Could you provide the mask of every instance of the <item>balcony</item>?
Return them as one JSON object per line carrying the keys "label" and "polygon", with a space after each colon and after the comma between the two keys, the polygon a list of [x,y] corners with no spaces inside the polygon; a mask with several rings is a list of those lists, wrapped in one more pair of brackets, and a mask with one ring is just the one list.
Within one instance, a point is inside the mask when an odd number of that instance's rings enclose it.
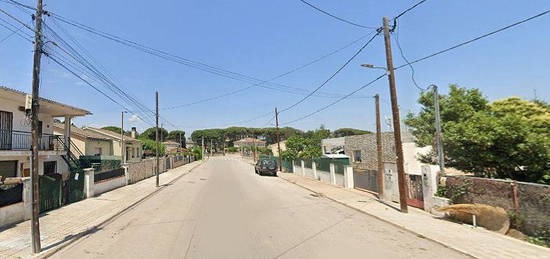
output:
{"label": "balcony", "polygon": [[[12,130],[0,130],[0,150],[25,151],[31,151],[32,143],[32,136],[31,132],[18,131]],[[39,138],[39,145],[38,147],[40,151],[65,151],[61,136],[49,134],[42,134]]]}

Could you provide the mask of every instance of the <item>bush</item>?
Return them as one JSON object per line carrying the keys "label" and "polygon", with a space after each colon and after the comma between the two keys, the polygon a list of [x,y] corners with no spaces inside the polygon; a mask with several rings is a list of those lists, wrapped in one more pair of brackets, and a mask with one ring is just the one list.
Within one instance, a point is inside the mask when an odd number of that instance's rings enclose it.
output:
{"label": "bush", "polygon": [[240,150],[236,147],[230,147],[226,148],[226,151],[230,153],[234,153],[239,151]]}

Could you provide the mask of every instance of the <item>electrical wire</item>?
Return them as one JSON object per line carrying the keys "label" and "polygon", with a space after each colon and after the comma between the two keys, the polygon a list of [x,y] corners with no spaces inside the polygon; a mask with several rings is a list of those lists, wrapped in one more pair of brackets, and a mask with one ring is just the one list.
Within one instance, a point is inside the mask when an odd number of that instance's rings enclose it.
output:
{"label": "electrical wire", "polygon": [[22,28],[24,28],[22,25],[19,29],[11,31],[12,32],[5,37],[1,39],[0,38],[0,43],[1,43],[12,37],[12,36],[17,34]]}
{"label": "electrical wire", "polygon": [[[402,58],[405,62],[409,63],[409,61],[406,57],[400,43],[399,38],[399,32],[400,28],[398,27],[396,27],[395,34],[395,41],[398,48],[400,54]],[[411,73],[411,80],[417,89],[418,89],[422,92],[426,90],[428,89],[421,88],[418,84],[415,78],[415,75],[416,73],[414,68],[410,63],[409,66]]]}
{"label": "electrical wire", "polygon": [[326,11],[304,0],[298,0],[301,2],[318,11],[319,12],[331,17],[341,22],[342,22],[358,27],[368,29],[377,29],[378,27],[367,26],[363,25],[341,18]]}
{"label": "electrical wire", "polygon": [[307,95],[298,101],[291,105],[285,108],[280,111],[281,113],[289,110],[298,105],[306,100],[323,87],[329,82],[339,73],[367,47],[380,33],[379,30],[375,35],[366,42],[355,54],[351,57],[325,81],[315,89]]}
{"label": "electrical wire", "polygon": [[[375,32],[374,31],[370,33],[352,41],[341,47],[304,64],[267,80],[268,81],[273,81],[305,68],[333,55],[342,51],[362,40]],[[164,110],[168,110],[182,108],[218,99],[236,94],[245,91],[257,85],[252,85],[246,87],[235,90],[227,93],[212,97],[210,97],[196,101],[184,104],[171,106],[162,108]],[[341,96],[333,97],[327,97],[328,98],[337,98]],[[366,98],[364,97],[358,97],[361,98]]]}
{"label": "electrical wire", "polygon": [[364,89],[370,86],[376,82],[377,81],[386,76],[388,74],[382,74],[373,80],[346,95],[328,104],[317,110],[306,115],[290,121],[280,124],[283,125],[287,125],[310,117],[329,108],[330,107],[346,99],[359,91]]}
{"label": "electrical wire", "polygon": [[403,11],[396,16],[395,16],[393,20],[395,21],[395,20],[399,19],[399,18],[415,8],[427,1],[428,0],[422,0],[418,2],[412,6]]}
{"label": "electrical wire", "polygon": [[395,68],[395,70],[411,65],[439,55],[458,48],[466,45],[476,41],[498,33],[511,28],[540,17],[550,13],[550,9],[530,17],[526,18],[514,23],[501,28],[490,32],[453,46],[434,53],[415,60],[399,66]]}

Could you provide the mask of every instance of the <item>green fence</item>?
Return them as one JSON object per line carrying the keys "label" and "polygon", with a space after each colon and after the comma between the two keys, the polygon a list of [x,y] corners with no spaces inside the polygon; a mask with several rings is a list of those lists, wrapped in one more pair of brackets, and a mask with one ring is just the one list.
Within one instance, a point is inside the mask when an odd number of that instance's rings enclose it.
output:
{"label": "green fence", "polygon": [[39,181],[40,203],[40,212],[43,212],[58,208],[61,206],[61,200],[62,182],[61,175],[57,174],[47,175],[39,176]]}
{"label": "green fence", "polygon": [[81,169],[73,169],[70,173],[70,178],[64,181],[64,185],[63,194],[64,194],[63,205],[73,203],[81,200],[85,198],[84,187],[84,171]]}
{"label": "green fence", "polygon": [[81,156],[79,160],[80,160],[81,169],[82,168],[94,168],[96,173],[97,172],[107,171],[111,170],[116,169],[121,167],[121,158],[117,156]]}

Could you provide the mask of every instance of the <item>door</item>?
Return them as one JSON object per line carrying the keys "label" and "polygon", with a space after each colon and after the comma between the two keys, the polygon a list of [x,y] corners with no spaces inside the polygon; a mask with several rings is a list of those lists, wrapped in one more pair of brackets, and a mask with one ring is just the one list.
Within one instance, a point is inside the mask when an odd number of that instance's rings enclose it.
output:
{"label": "door", "polygon": [[0,111],[0,150],[11,150],[12,148],[13,119],[13,114],[10,112]]}
{"label": "door", "polygon": [[408,193],[407,204],[414,207],[423,209],[424,205],[423,197],[423,193],[422,176],[420,175],[408,175],[407,173],[406,177],[408,186]]}

